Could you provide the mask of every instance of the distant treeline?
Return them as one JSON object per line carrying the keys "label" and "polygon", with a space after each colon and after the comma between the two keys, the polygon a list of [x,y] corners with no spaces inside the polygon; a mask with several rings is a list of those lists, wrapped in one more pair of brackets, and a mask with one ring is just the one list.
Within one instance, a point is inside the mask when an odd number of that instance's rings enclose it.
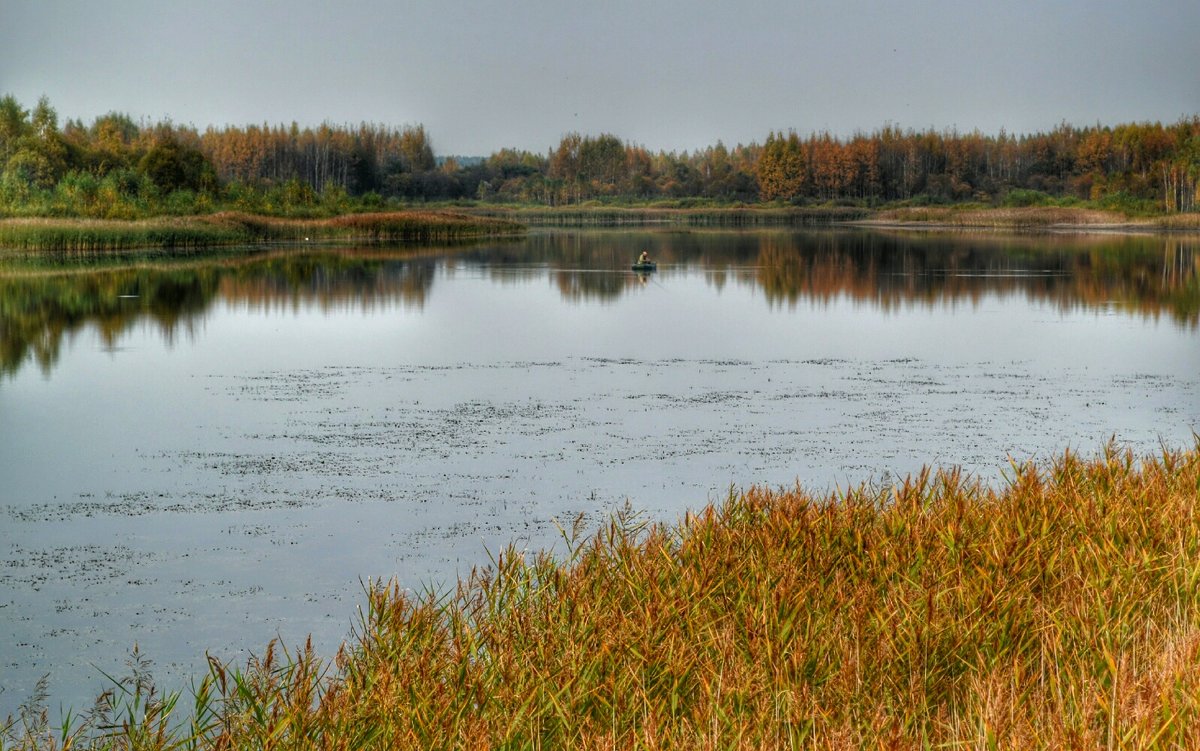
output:
{"label": "distant treeline", "polygon": [[1077,127],[1065,123],[1049,132],[1024,135],[902,130],[895,125],[843,139],[829,134],[769,133],[764,142],[728,147],[721,143],[693,152],[653,152],[612,135],[568,134],[544,154],[506,148],[482,159],[435,158],[431,138],[422,126],[256,125],[198,129],[168,122],[136,122],[126,115],[110,112],[88,124],[72,119],[60,126],[55,110],[44,97],[28,111],[13,96],[0,98],[0,213],[11,215],[70,215],[122,218],[231,209],[259,213],[317,216],[416,201],[473,200],[555,206],[595,200],[612,203],[670,201],[682,206],[773,201],[795,204],[876,205],[966,202],[1010,206],[1087,201],[1128,212],[1195,211],[1200,191],[1200,115],[1171,124],[1149,123]]}

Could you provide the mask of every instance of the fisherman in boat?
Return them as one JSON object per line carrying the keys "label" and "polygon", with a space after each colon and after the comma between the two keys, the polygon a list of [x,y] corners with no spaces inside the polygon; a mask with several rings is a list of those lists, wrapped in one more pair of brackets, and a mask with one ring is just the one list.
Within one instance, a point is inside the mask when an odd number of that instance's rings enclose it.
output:
{"label": "fisherman in boat", "polygon": [[644,265],[649,263],[650,259],[647,251],[643,250],[637,261],[638,265]]}

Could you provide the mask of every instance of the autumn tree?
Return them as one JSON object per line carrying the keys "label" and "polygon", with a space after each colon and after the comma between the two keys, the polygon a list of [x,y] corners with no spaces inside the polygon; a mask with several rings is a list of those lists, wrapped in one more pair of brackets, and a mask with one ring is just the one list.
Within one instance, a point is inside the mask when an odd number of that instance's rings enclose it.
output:
{"label": "autumn tree", "polygon": [[1025,189],[1017,200],[1038,201],[1047,196],[1072,196],[1141,209],[1154,205],[1169,211],[1195,211],[1200,187],[1200,118],[1194,116],[1169,125],[1153,122],[1081,127],[1064,123],[1047,132],[1022,134],[903,129],[890,123],[875,131],[842,137],[826,132],[799,137],[795,131],[770,131],[764,142],[728,147],[723,142],[691,151],[652,151],[608,133],[593,136],[570,132],[544,153],[503,149],[487,157],[437,160],[429,133],[421,126],[261,124],[197,129],[170,123],[135,123],[126,115],[109,112],[87,125],[79,119],[60,125],[56,111],[44,97],[28,111],[12,95],[0,97],[0,209],[73,211],[99,216],[138,216],[156,210],[187,211],[187,190],[247,211],[335,211],[354,205],[353,196],[368,196],[373,207],[389,199],[421,200],[464,196],[548,204],[621,196],[643,199],[705,197],[724,200],[930,200],[1005,200],[1010,191]]}
{"label": "autumn tree", "polygon": [[558,146],[551,153],[548,160],[548,174],[550,178],[559,180],[564,184],[565,198],[569,200],[572,196],[575,201],[579,201],[582,195],[581,180],[581,150],[583,138],[578,132],[571,132],[562,137]]}
{"label": "autumn tree", "polygon": [[762,149],[755,167],[761,197],[765,200],[785,199],[789,200],[800,196],[804,187],[806,166],[799,138],[795,132],[791,130],[786,137],[781,133],[770,132]]}

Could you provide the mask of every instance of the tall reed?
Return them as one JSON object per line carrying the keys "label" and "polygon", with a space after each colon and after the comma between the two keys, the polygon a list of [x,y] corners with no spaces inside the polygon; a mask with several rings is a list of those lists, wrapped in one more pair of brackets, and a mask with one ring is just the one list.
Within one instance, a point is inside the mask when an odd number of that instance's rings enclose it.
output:
{"label": "tall reed", "polygon": [[870,485],[828,494],[754,488],[668,526],[648,524],[625,511],[586,541],[571,531],[565,558],[506,550],[491,567],[474,572],[446,596],[410,595],[395,585],[369,586],[360,627],[331,663],[317,659],[309,646],[286,654],[275,645],[241,671],[217,663],[195,691],[191,719],[158,736],[164,711],[143,700],[121,725],[84,720],[35,740],[11,731],[5,748],[569,748],[602,749],[851,748],[1200,748],[1200,438],[1194,448],[1142,458],[1110,446],[1092,460],[1067,452],[1048,464],[1012,463],[1005,486],[993,490],[955,470],[924,471],[893,486]]}
{"label": "tall reed", "polygon": [[478,207],[470,210],[471,214],[504,218],[538,226],[589,227],[611,227],[660,225],[702,227],[766,227],[827,225],[839,222],[864,219],[872,215],[868,209],[849,207],[744,207],[664,208],[651,206],[584,206],[539,207],[535,206],[486,208]]}
{"label": "tall reed", "polygon": [[349,215],[325,219],[289,219],[228,212],[188,217],[166,217],[136,221],[76,219],[0,219],[0,249],[44,251],[99,251],[141,248],[185,249],[261,242],[333,240],[348,240],[372,242],[435,242],[519,233],[524,227],[512,221],[445,211],[405,211],[399,212]]}
{"label": "tall reed", "polygon": [[982,207],[969,205],[904,207],[883,209],[856,223],[868,225],[912,225],[936,228],[1020,230],[1068,229],[1080,230],[1091,229],[1117,229],[1129,231],[1186,231],[1200,229],[1200,216],[1194,213],[1153,216],[1137,215],[1114,209],[1073,206]]}

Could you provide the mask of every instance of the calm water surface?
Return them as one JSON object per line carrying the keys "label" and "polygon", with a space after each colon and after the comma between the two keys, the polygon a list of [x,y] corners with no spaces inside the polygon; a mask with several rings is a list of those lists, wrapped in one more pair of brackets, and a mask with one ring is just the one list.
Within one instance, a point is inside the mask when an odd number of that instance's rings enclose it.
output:
{"label": "calm water surface", "polygon": [[[407,587],[442,589],[507,544],[545,548],[578,513],[594,523],[626,503],[664,521],[753,483],[828,488],[904,475],[927,463],[962,466],[996,483],[1007,458],[1044,457],[1069,446],[1092,453],[1111,437],[1141,452],[1191,445],[1200,424],[1200,245],[1193,239],[1146,237],[891,236],[856,232],[562,231],[506,243],[442,249],[247,249],[214,257],[17,258],[0,268],[0,717],[28,698],[39,676],[48,674],[51,702],[86,706],[135,643],[154,660],[159,684],[176,688],[203,665],[203,652],[242,660],[277,635],[294,644],[309,634],[327,656],[348,633],[367,578],[396,578]],[[627,264],[644,247],[661,262],[656,275],[635,276]]]}

